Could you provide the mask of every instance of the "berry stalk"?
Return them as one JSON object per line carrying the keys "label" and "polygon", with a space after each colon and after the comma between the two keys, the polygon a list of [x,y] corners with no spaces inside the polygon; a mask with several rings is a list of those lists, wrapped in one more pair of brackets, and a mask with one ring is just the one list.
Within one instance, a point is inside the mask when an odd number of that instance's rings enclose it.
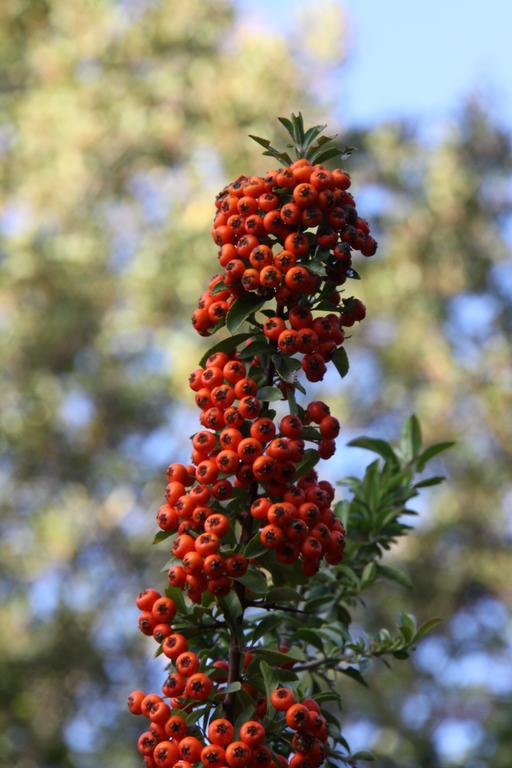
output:
{"label": "berry stalk", "polygon": [[240,175],[217,195],[212,233],[220,268],[201,297],[192,319],[197,332],[206,337],[226,328],[227,334],[207,352],[189,380],[200,414],[201,429],[192,437],[192,463],[168,466],[165,502],[158,511],[156,541],[171,544],[165,594],[146,588],[137,598],[140,631],[156,640],[158,652],[169,660],[161,695],[133,691],[128,702],[132,712],[148,717],[149,727],[141,736],[138,745],[146,766],[189,768],[200,762],[204,768],[317,768],[328,755],[335,755],[337,734],[332,732],[317,700],[320,692],[303,677],[312,667],[307,639],[291,637],[292,648],[280,639],[280,616],[305,614],[303,600],[310,579],[322,568],[335,567],[343,558],[346,531],[333,509],[334,488],[314,470],[318,461],[334,455],[340,424],[323,401],[300,402],[306,391],[299,376],[310,382],[321,382],[331,362],[343,376],[349,365],[344,346],[346,329],[365,317],[365,306],[355,297],[340,298],[347,280],[359,277],[351,265],[354,251],[373,256],[377,245],[356,208],[348,173],[340,168],[331,171],[320,163],[342,153],[334,140],[322,136],[323,125],[305,131],[301,115],[281,120],[291,137],[296,160],[254,136],[282,166],[261,177]]}

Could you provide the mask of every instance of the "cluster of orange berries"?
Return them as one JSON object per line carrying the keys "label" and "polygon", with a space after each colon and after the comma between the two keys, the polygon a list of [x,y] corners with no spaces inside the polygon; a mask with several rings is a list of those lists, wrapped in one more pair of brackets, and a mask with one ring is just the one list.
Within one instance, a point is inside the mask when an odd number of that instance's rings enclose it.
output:
{"label": "cluster of orange berries", "polygon": [[206,729],[206,739],[198,726],[188,727],[185,717],[178,713],[174,713],[162,697],[156,694],[145,695],[141,690],[133,691],[128,698],[128,707],[133,714],[145,716],[149,721],[149,727],[139,736],[138,747],[147,768],[191,768],[199,762],[206,768],[317,768],[325,757],[328,732],[326,721],[317,702],[310,698],[297,702],[291,689],[280,687],[271,694],[271,704],[278,713],[283,713],[282,722],[277,720],[281,733],[281,740],[285,743],[291,738],[291,744],[294,754],[289,761],[283,756],[273,751],[265,744],[266,730],[260,719],[248,720],[241,725],[237,735],[233,725],[228,719],[218,718],[211,720]]}
{"label": "cluster of orange berries", "polygon": [[[351,250],[360,251],[365,257],[376,253],[377,245],[365,220],[359,217],[353,196],[347,191],[351,184],[350,175],[341,169],[330,171],[321,165],[312,165],[307,159],[299,159],[287,168],[271,171],[264,177],[240,177],[225,187],[216,198],[216,212],[212,232],[213,241],[220,247],[219,261],[224,271],[212,279],[193,316],[194,327],[201,335],[208,335],[211,329],[222,323],[234,299],[246,292],[255,292],[269,299],[275,296],[279,305],[291,307],[298,303],[299,298],[317,293],[324,278],[332,284],[329,301],[338,304],[340,299],[334,287],[344,283],[351,268]],[[326,269],[319,275],[313,263],[319,253]]]}
{"label": "cluster of orange berries", "polygon": [[357,320],[362,320],[365,316],[365,305],[358,299],[352,298],[343,302],[343,310],[341,314],[330,313],[326,315],[314,317],[310,308],[303,305],[292,307],[288,314],[288,325],[284,318],[274,315],[266,319],[263,325],[263,333],[270,341],[275,342],[279,351],[286,355],[303,354],[301,365],[308,380],[312,382],[321,381],[327,369],[326,364],[345,340],[343,326],[350,326]]}
{"label": "cluster of orange berries", "polygon": [[[356,297],[341,299],[338,288],[357,274],[352,268],[352,250],[373,256],[377,246],[366,221],[358,216],[348,174],[301,159],[262,178],[241,176],[218,194],[212,233],[222,271],[212,278],[191,319],[197,332],[205,337],[226,323],[230,331],[246,318],[251,331],[219,343],[188,379],[200,412],[201,429],[193,436],[191,464],[172,463],[168,468],[164,502],[157,512],[160,539],[173,535],[167,594],[146,588],[137,598],[140,631],[156,640],[163,655],[170,660],[161,695],[133,691],[129,700],[130,711],[147,716],[151,725],[139,738],[139,748],[147,767],[191,768],[199,762],[206,768],[317,768],[326,756],[327,723],[314,699],[297,702],[291,689],[278,687],[268,701],[246,673],[255,654],[240,646],[245,638],[244,610],[251,605],[266,608],[267,589],[282,582],[283,572],[296,563],[295,577],[314,575],[323,559],[334,566],[344,558],[345,530],[333,510],[334,490],[330,483],[319,479],[314,467],[318,459],[333,457],[340,425],[320,399],[301,406],[295,398],[296,389],[305,392],[296,375],[301,367],[308,381],[321,381],[331,359],[342,372],[344,330],[365,317],[365,307]],[[208,652],[209,663],[188,648],[187,630],[189,618],[201,614],[195,607],[182,626],[172,625],[182,596],[175,589],[184,590],[189,601],[211,607],[226,619],[207,626],[217,632],[223,649],[229,644],[229,663]],[[252,718],[236,730],[234,724],[242,704],[235,696],[238,689],[253,700]],[[326,160],[338,151],[319,141],[309,156]],[[289,412],[279,417],[269,404],[275,400],[289,401]],[[275,309],[262,309],[265,300],[276,300]],[[296,128],[303,127],[301,117],[292,116]],[[295,663],[287,659],[282,669],[292,669]],[[242,613],[229,615],[235,602]],[[272,706],[272,721],[266,719],[268,705]],[[228,680],[239,688],[222,687]],[[217,717],[221,706],[227,719]]]}
{"label": "cluster of orange berries", "polygon": [[247,373],[244,363],[218,351],[207,359],[205,368],[199,368],[190,376],[190,384],[201,412],[201,425],[211,428],[198,431],[193,438],[192,465],[172,464],[167,469],[166,503],[158,510],[157,523],[163,531],[179,533],[173,542],[171,553],[182,562],[170,568],[168,578],[171,585],[186,590],[191,600],[199,602],[205,589],[218,597],[226,595],[232,587],[233,579],[244,575],[249,564],[242,551],[225,555],[220,551],[225,538],[232,530],[233,521],[222,504],[230,499],[236,489],[263,488],[264,494],[254,493],[249,512],[260,528],[260,540],[264,547],[275,551],[277,562],[291,564],[300,558],[303,573],[315,573],[323,556],[329,564],[341,562],[344,546],[344,529],[330,507],[335,489],[326,481],[320,481],[313,470],[294,483],[298,465],[305,456],[306,443],[303,437],[305,426],[314,423],[319,457],[328,459],[335,451],[335,440],[340,430],[340,424],[321,400],[309,404],[302,419],[294,415],[286,415],[277,423],[262,411],[263,405],[257,396],[258,385]]}

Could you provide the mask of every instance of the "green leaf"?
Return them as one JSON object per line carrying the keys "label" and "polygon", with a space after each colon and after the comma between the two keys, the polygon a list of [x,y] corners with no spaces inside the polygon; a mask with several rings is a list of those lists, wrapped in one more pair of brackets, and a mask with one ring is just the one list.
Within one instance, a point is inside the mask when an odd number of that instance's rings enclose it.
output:
{"label": "green leaf", "polygon": [[229,310],[226,316],[226,326],[230,333],[234,333],[247,318],[263,306],[266,300],[258,295],[247,293],[234,301]]}
{"label": "green leaf", "polygon": [[304,135],[303,145],[303,149],[307,150],[317,137],[321,133],[326,129],[327,125],[326,124],[320,125],[313,126],[306,131]]}
{"label": "green leaf", "polygon": [[220,692],[219,691],[218,695],[222,695],[236,692],[241,690],[241,684],[238,680],[227,685],[227,687]]}
{"label": "green leaf", "polygon": [[255,707],[254,699],[242,688],[242,690],[235,693],[234,697],[236,704],[236,708],[237,716],[235,722],[235,726],[238,728],[253,716]]}
{"label": "green leaf", "polygon": [[307,449],[304,453],[304,457],[301,462],[297,465],[296,472],[294,478],[294,482],[310,472],[316,465],[320,459],[317,449]]}
{"label": "green leaf", "polygon": [[407,642],[410,643],[413,639],[416,633],[416,621],[413,615],[402,612],[400,615],[400,622],[399,627],[402,634]]}
{"label": "green leaf", "polygon": [[250,540],[244,549],[244,556],[247,558],[256,558],[268,552],[268,550],[261,542],[259,533],[256,533]]}
{"label": "green leaf", "polygon": [[326,265],[321,261],[316,259],[311,261],[310,261],[305,265],[308,270],[317,276],[324,277],[326,273]]}
{"label": "green leaf", "polygon": [[160,531],[155,534],[152,544],[157,544],[169,538],[174,535],[175,535],[175,531]]}
{"label": "green leaf", "polygon": [[368,450],[379,455],[387,461],[398,466],[398,458],[389,444],[384,440],[361,436],[361,437],[351,440],[347,445],[351,447],[356,447]]}
{"label": "green leaf", "polygon": [[251,638],[253,642],[275,629],[282,624],[282,615],[272,613],[262,618],[257,618],[257,623],[252,632]]}
{"label": "green leaf", "polygon": [[264,595],[267,591],[267,580],[263,572],[250,565],[247,571],[242,577],[236,579],[256,595]]}
{"label": "green leaf", "polygon": [[283,117],[278,117],[279,122],[283,125],[291,137],[291,138],[295,140],[294,129],[293,123],[290,119]]}
{"label": "green leaf", "polygon": [[388,565],[381,564],[377,564],[377,568],[380,574],[386,578],[408,589],[412,589],[413,585],[409,576],[399,569]]}
{"label": "green leaf", "polygon": [[332,357],[332,361],[337,369],[341,377],[345,377],[349,370],[349,362],[347,354],[343,347],[339,347],[334,353]]}
{"label": "green leaf", "polygon": [[249,134],[249,137],[259,144],[265,148],[270,148],[271,144],[270,140],[259,137],[255,135]]}
{"label": "green leaf", "polygon": [[283,399],[283,394],[280,389],[276,387],[268,386],[264,386],[257,391],[257,397],[262,401],[267,401],[269,402],[281,400]]}
{"label": "green leaf", "polygon": [[166,596],[170,598],[175,602],[178,612],[186,614],[188,612],[186,603],[184,598],[184,594],[182,590],[178,588],[171,585],[167,585],[165,592]]}
{"label": "green leaf", "polygon": [[295,139],[296,144],[301,147],[303,144],[305,135],[304,132],[304,126],[303,117],[300,111],[297,115],[291,114],[293,129],[293,135]]}
{"label": "green leaf", "polygon": [[418,458],[417,463],[417,469],[421,472],[424,468],[427,463],[434,457],[439,454],[449,449],[455,445],[455,441],[448,441],[435,444],[426,449]]}
{"label": "green leaf", "polygon": [[288,387],[286,393],[286,397],[288,402],[290,414],[293,415],[298,415],[298,405],[295,397],[295,393],[293,387]]}
{"label": "green leaf", "polygon": [[334,511],[336,515],[341,521],[346,531],[348,529],[348,525],[350,510],[350,504],[346,499],[336,503],[334,507]]}
{"label": "green leaf", "polygon": [[413,413],[410,418],[406,420],[401,432],[400,441],[400,449],[403,456],[408,462],[418,455],[421,448],[422,439],[421,434],[421,428],[418,419]]}
{"label": "green leaf", "polygon": [[296,358],[287,357],[283,355],[275,354],[272,358],[276,371],[281,379],[288,383],[293,382],[295,372],[301,368],[301,363]]}
{"label": "green leaf", "polygon": [[267,594],[267,601],[272,603],[289,602],[299,603],[302,599],[301,597],[296,591],[290,587],[272,587]]}
{"label": "green leaf", "polygon": [[271,667],[265,660],[260,660],[260,668],[263,679],[264,686],[270,712],[273,713],[274,709],[270,702],[271,696],[279,681]]}
{"label": "green leaf", "polygon": [[227,287],[224,282],[221,281],[215,285],[213,289],[210,290],[211,295],[216,295],[227,289]]}
{"label": "green leaf", "polygon": [[414,487],[418,489],[421,488],[433,486],[441,484],[445,480],[445,476],[434,476],[423,480],[415,484]]}
{"label": "green leaf", "polygon": [[248,720],[252,718],[255,708],[255,703],[251,696],[245,690],[241,689],[235,693],[236,709],[238,713],[234,726],[238,727]]}
{"label": "green leaf", "polygon": [[354,680],[364,687],[368,688],[368,685],[365,680],[361,673],[357,668],[353,667],[347,667],[345,668],[340,668],[340,672]]}
{"label": "green leaf", "polygon": [[371,585],[375,580],[377,576],[377,568],[375,562],[368,562],[364,568],[361,577],[361,586],[364,587]]}
{"label": "green leaf", "polygon": [[351,755],[351,759],[356,760],[373,761],[377,760],[373,753],[368,750],[361,750]]}
{"label": "green leaf", "polygon": [[321,652],[323,652],[323,639],[312,629],[303,627],[296,630],[295,636],[299,639],[303,640],[314,647]]}
{"label": "green leaf", "polygon": [[302,439],[312,441],[318,441],[322,439],[321,433],[316,428],[309,426],[304,427],[301,435]]}
{"label": "green leaf", "polygon": [[276,666],[286,665],[287,664],[294,660],[301,661],[301,659],[294,658],[294,656],[289,653],[283,653],[277,650],[259,647],[252,647],[251,652],[256,656],[261,657],[264,661]]}
{"label": "green leaf", "polygon": [[435,617],[429,620],[428,620],[421,625],[417,631],[414,637],[414,642],[417,642],[423,637],[429,633],[444,620],[440,619],[442,618]]}
{"label": "green leaf", "polygon": [[240,333],[226,338],[214,345],[205,352],[199,362],[199,367],[204,367],[209,356],[217,352],[228,352],[234,349],[242,342],[254,336],[254,333]]}
{"label": "green leaf", "polygon": [[313,693],[311,697],[317,702],[326,701],[335,701],[340,702],[342,698],[340,694],[333,690],[329,691],[322,691],[317,693]]}
{"label": "green leaf", "polygon": [[240,601],[236,594],[233,590],[224,597],[219,598],[219,603],[227,621],[232,627],[236,625],[236,620],[242,615],[243,611]]}
{"label": "green leaf", "polygon": [[340,150],[337,146],[333,146],[322,151],[314,154],[313,161],[315,164],[324,162],[335,157],[340,158],[342,154]]}

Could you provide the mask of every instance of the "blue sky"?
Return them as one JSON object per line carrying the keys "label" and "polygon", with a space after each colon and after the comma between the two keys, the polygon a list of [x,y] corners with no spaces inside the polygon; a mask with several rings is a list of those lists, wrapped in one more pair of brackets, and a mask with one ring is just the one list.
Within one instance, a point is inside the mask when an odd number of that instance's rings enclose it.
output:
{"label": "blue sky", "polygon": [[[434,124],[453,114],[463,97],[474,92],[488,96],[493,107],[503,120],[512,125],[512,48],[510,37],[512,26],[512,3],[508,0],[488,0],[484,3],[473,0],[431,0],[424,2],[405,0],[339,0],[345,10],[349,28],[349,58],[341,78],[333,87],[339,88],[346,122],[370,123],[383,118],[403,116]],[[285,29],[293,17],[293,11],[302,4],[294,0],[258,0],[238,0],[239,7],[256,18],[260,23]]]}

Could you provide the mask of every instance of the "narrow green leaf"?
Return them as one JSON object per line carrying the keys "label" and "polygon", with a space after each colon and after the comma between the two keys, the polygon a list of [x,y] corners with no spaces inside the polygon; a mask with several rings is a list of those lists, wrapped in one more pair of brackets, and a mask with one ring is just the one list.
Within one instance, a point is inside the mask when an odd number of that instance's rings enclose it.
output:
{"label": "narrow green leaf", "polygon": [[274,709],[270,702],[271,696],[278,683],[278,679],[269,664],[265,660],[261,660],[260,664],[260,668],[263,679],[266,695],[269,707],[269,711],[273,713]]}
{"label": "narrow green leaf", "polygon": [[254,336],[254,333],[240,333],[226,338],[218,342],[206,351],[199,362],[199,367],[204,367],[209,356],[217,352],[228,352],[233,350],[241,343]]}
{"label": "narrow green leaf", "polygon": [[303,627],[296,630],[295,636],[299,639],[303,640],[314,647],[322,653],[324,648],[322,637],[312,629]]}
{"label": "narrow green leaf", "polygon": [[224,613],[227,622],[233,626],[240,615],[242,614],[243,610],[238,597],[234,591],[230,591],[225,597],[219,598],[219,603]]}
{"label": "narrow green leaf", "polygon": [[408,643],[410,643],[414,637],[416,633],[416,622],[415,617],[409,614],[402,612],[400,615],[400,622],[399,627],[402,634]]}
{"label": "narrow green leaf", "polygon": [[260,539],[259,533],[256,533],[250,540],[246,546],[244,550],[244,556],[247,558],[256,558],[268,552],[268,549],[263,546]]}
{"label": "narrow green leaf", "polygon": [[334,507],[334,511],[336,515],[341,521],[346,531],[348,528],[348,524],[350,509],[350,505],[347,500],[343,500],[336,503]]}
{"label": "narrow green leaf", "polygon": [[230,683],[226,688],[221,691],[218,695],[222,695],[236,692],[241,690],[241,684],[238,680],[234,682]]}
{"label": "narrow green leaf", "polygon": [[171,585],[167,585],[165,592],[166,596],[170,598],[175,602],[178,612],[184,614],[188,613],[187,606],[184,598],[184,594],[182,590],[178,588]]}
{"label": "narrow green leaf", "polygon": [[347,445],[351,447],[356,447],[368,450],[381,456],[387,461],[398,466],[398,458],[389,444],[384,440],[363,436],[352,440]]}
{"label": "narrow green leaf", "polygon": [[250,134],[249,133],[249,137],[256,142],[262,146],[268,149],[271,145],[271,144],[270,140]]}
{"label": "narrow green leaf", "polygon": [[297,604],[301,601],[301,597],[295,590],[290,587],[272,587],[267,594],[267,601],[273,603],[290,602],[294,602]]}
{"label": "narrow green leaf", "polygon": [[333,690],[329,691],[322,691],[317,693],[313,693],[311,697],[316,701],[320,702],[323,701],[335,701],[340,702],[342,698],[340,694]]}
{"label": "narrow green leaf", "polygon": [[237,728],[253,716],[255,708],[255,703],[251,696],[245,690],[241,689],[235,693],[236,708],[238,712],[237,718],[234,724]]}
{"label": "narrow green leaf", "polygon": [[[256,656],[261,657],[264,661],[276,666],[284,665],[294,660],[293,655],[287,654],[271,649],[259,647],[255,647],[250,650]],[[301,659],[294,659],[300,662]]]}
{"label": "narrow green leaf", "polygon": [[349,677],[364,687],[368,688],[368,685],[365,680],[361,673],[357,668],[353,667],[348,667],[344,668],[341,668],[340,671],[343,674]]}
{"label": "narrow green leaf", "polygon": [[444,620],[440,619],[442,618],[435,617],[423,623],[419,628],[416,633],[414,637],[414,643],[418,642],[420,639],[429,633]]}
{"label": "narrow green leaf", "polygon": [[364,587],[371,585],[375,580],[377,576],[377,568],[375,562],[370,562],[366,564],[363,570],[361,578],[361,585]]}
{"label": "narrow green leaf", "polygon": [[418,489],[437,485],[441,484],[446,478],[443,476],[435,476],[426,479],[415,484],[414,487]]}
{"label": "narrow green leaf", "polygon": [[318,429],[308,426],[303,429],[301,437],[305,440],[314,441],[318,441],[322,439],[322,437]]}
{"label": "narrow green leaf", "polygon": [[419,422],[416,416],[413,413],[410,418],[406,420],[402,429],[400,439],[400,450],[405,460],[410,461],[417,456],[421,448],[421,444],[422,440],[421,435],[421,430]]}
{"label": "narrow green leaf", "polygon": [[376,759],[374,754],[368,750],[361,750],[352,754],[351,757],[354,760],[375,761]]}
{"label": "narrow green leaf", "polygon": [[160,531],[155,534],[152,544],[157,544],[169,538],[174,535],[175,535],[175,531]]}
{"label": "narrow green leaf", "polygon": [[267,591],[267,580],[263,572],[253,566],[250,566],[245,574],[237,580],[250,590],[257,596],[264,595]]}
{"label": "narrow green leaf", "polygon": [[306,449],[303,460],[297,465],[294,481],[299,479],[310,472],[316,465],[320,459],[317,449]]}
{"label": "narrow green leaf", "polygon": [[234,301],[229,310],[226,316],[226,326],[230,333],[234,333],[246,319],[264,305],[265,299],[255,294],[247,293]]}
{"label": "narrow green leaf", "polygon": [[291,415],[298,415],[298,405],[295,396],[294,389],[290,386],[287,390],[286,394],[290,412]]}
{"label": "narrow green leaf", "polygon": [[251,636],[252,642],[254,642],[266,634],[272,631],[282,624],[282,618],[279,614],[272,613],[262,618],[257,618],[257,623],[252,632]]}
{"label": "narrow green leaf", "polygon": [[327,125],[326,124],[320,125],[313,126],[306,131],[304,135],[303,145],[303,149],[307,150],[317,137],[321,133],[326,129]]}
{"label": "narrow green leaf", "polygon": [[377,568],[380,574],[386,578],[408,589],[412,589],[413,585],[409,576],[399,569],[388,565],[381,564],[377,564]]}
{"label": "narrow green leaf", "polygon": [[426,449],[418,458],[417,463],[417,469],[421,472],[429,461],[437,455],[449,449],[455,445],[455,441],[448,441],[435,444]]}
{"label": "narrow green leaf", "polygon": [[216,295],[224,291],[228,288],[224,282],[223,281],[219,281],[214,287],[214,288],[210,290],[211,295],[215,296]]}
{"label": "narrow green leaf", "polygon": [[341,377],[345,377],[349,370],[349,362],[347,354],[343,347],[339,347],[335,352],[332,357],[332,361],[337,369]]}
{"label": "narrow green leaf", "polygon": [[278,354],[274,354],[272,358],[276,371],[281,379],[288,383],[293,382],[295,372],[301,368],[301,363],[297,359]]}
{"label": "narrow green leaf", "polygon": [[296,144],[302,147],[303,145],[305,135],[304,130],[303,115],[299,112],[296,116],[292,112],[293,134],[295,138]]}
{"label": "narrow green leaf", "polygon": [[276,387],[268,386],[264,386],[257,391],[257,397],[262,401],[269,401],[267,402],[282,400],[283,398],[283,394],[280,389]]}
{"label": "narrow green leaf", "polygon": [[336,157],[341,159],[341,151],[339,147],[333,146],[334,147],[327,148],[322,151],[315,152],[312,158],[312,162],[315,164],[324,162],[328,160]]}
{"label": "narrow green leaf", "polygon": [[294,129],[294,127],[291,120],[287,118],[283,117],[278,117],[279,122],[283,125],[289,134],[291,138],[295,140]]}

